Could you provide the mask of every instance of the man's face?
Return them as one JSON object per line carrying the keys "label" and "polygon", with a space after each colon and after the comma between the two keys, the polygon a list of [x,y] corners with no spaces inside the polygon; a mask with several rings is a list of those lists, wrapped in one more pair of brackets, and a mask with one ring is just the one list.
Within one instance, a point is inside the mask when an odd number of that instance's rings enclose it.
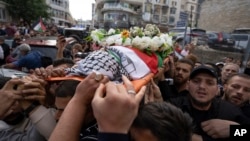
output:
{"label": "man's face", "polygon": [[235,76],[229,80],[227,84],[224,85],[224,89],[225,99],[226,100],[230,102],[235,105],[236,105],[240,107],[241,106],[246,102],[250,100],[250,79],[245,78],[237,76]]}
{"label": "man's face", "polygon": [[198,109],[205,109],[209,108],[212,100],[216,95],[218,93],[218,89],[217,82],[216,78],[215,78],[210,75],[206,73],[200,73],[190,80],[188,84],[188,88],[191,98],[192,105],[196,108],[198,107]]}
{"label": "man's face", "polygon": [[183,63],[178,62],[176,65],[174,77],[174,83],[177,84],[183,84],[187,82],[189,78],[189,76],[191,72],[192,68],[189,64]]}
{"label": "man's face", "polygon": [[158,141],[158,140],[152,133],[149,129],[145,129],[141,128],[131,127],[130,132],[131,136],[133,141]]}
{"label": "man's face", "polygon": [[57,110],[55,115],[55,119],[58,121],[60,118],[62,114],[68,103],[71,99],[73,97],[56,97],[55,100],[55,105]]}
{"label": "man's face", "polygon": [[221,75],[222,81],[225,81],[226,80],[231,76],[238,73],[239,71],[239,67],[235,64],[231,64],[227,65],[222,68]]}

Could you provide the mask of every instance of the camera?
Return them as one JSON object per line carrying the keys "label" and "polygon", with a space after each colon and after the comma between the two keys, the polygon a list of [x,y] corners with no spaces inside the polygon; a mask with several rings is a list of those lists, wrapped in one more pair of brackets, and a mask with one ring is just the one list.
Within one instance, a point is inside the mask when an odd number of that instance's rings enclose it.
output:
{"label": "camera", "polygon": [[174,80],[171,78],[166,78],[165,80],[168,84],[169,85],[174,85]]}

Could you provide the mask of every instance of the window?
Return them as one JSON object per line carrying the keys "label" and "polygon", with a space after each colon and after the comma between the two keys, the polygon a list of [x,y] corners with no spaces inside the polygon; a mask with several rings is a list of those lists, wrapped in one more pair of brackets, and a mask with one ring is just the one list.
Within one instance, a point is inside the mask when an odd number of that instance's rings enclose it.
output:
{"label": "window", "polygon": [[185,9],[185,6],[183,5],[181,5],[181,9]]}
{"label": "window", "polygon": [[65,2],[65,8],[67,9],[68,8],[68,4],[66,0]]}
{"label": "window", "polygon": [[148,3],[145,3],[145,12],[151,13],[152,8],[152,4]]}
{"label": "window", "polygon": [[163,16],[167,15],[168,11],[168,7],[166,6],[162,6],[162,14]]}
{"label": "window", "polygon": [[167,24],[168,21],[168,17],[166,16],[162,16],[161,19],[161,23],[166,24]]}
{"label": "window", "polygon": [[159,15],[160,13],[160,11],[161,7],[157,5],[155,5],[154,8],[154,14]]}
{"label": "window", "polygon": [[194,11],[194,6],[190,5],[192,6],[190,7],[191,11]]}
{"label": "window", "polygon": [[170,16],[169,20],[169,24],[173,24],[175,21],[175,17],[171,16]]}
{"label": "window", "polygon": [[6,14],[5,9],[2,9],[2,17],[5,21],[6,19]]}
{"label": "window", "polygon": [[177,8],[173,7],[171,8],[170,9],[170,14],[175,14],[176,13],[176,9]]}
{"label": "window", "polygon": [[172,1],[172,6],[176,6],[177,4],[177,2],[176,1]]}
{"label": "window", "polygon": [[159,15],[153,15],[153,22],[155,23],[159,23]]}
{"label": "window", "polygon": [[6,13],[5,9],[1,8],[0,9],[0,20],[6,20]]}

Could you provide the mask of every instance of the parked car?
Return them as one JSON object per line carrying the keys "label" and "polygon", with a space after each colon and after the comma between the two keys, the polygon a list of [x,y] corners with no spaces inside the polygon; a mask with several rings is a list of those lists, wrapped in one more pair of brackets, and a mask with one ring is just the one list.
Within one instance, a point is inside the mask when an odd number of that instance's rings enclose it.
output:
{"label": "parked car", "polygon": [[[208,38],[207,38],[206,34],[206,30],[198,28],[192,28],[188,27],[186,32],[186,36],[184,41],[185,41],[185,44],[193,42],[191,43],[193,43],[197,45],[206,45],[207,43]],[[180,39],[184,39],[185,33],[185,29],[187,28],[183,27],[175,27],[177,28],[170,29],[169,33],[174,35],[173,38],[175,40]]]}
{"label": "parked car", "polygon": [[208,46],[211,48],[220,50],[233,51],[238,50],[233,46],[235,45],[235,41],[232,36],[228,33],[222,32],[217,32],[209,31],[206,33],[208,37]]}
{"label": "parked car", "polygon": [[250,28],[237,28],[233,30],[233,34],[250,34]]}
{"label": "parked car", "polygon": [[247,47],[248,43],[250,43],[250,34],[238,34],[232,33],[234,34],[231,34],[235,41],[235,48],[242,50],[245,50]]}
{"label": "parked car", "polygon": [[56,38],[58,37],[32,37],[34,38],[30,38],[20,42],[20,44],[25,43],[30,45],[32,51],[38,51],[44,55],[53,59],[53,60],[56,59],[57,48],[56,47]]}
{"label": "parked car", "polygon": [[25,76],[27,75],[27,73],[17,70],[12,69],[0,68],[0,77],[9,77],[13,78]]}

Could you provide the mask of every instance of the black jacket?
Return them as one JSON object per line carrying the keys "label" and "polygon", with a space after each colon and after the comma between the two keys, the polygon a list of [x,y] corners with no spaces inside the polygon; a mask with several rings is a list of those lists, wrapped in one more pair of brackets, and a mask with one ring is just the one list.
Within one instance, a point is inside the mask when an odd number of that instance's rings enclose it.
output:
{"label": "black jacket", "polygon": [[202,136],[203,140],[204,141],[225,141],[229,139],[214,139],[208,135],[202,130],[201,125],[202,122],[205,121],[212,119],[221,119],[233,121],[242,124],[250,124],[250,119],[245,116],[239,108],[230,103],[217,98],[215,98],[212,102],[212,104],[209,110],[205,111],[201,111],[196,109],[192,106],[188,96],[186,97],[182,97],[171,99],[170,98],[169,102],[178,107],[184,112],[189,113],[190,115],[193,119],[193,124],[195,128],[194,132]]}

